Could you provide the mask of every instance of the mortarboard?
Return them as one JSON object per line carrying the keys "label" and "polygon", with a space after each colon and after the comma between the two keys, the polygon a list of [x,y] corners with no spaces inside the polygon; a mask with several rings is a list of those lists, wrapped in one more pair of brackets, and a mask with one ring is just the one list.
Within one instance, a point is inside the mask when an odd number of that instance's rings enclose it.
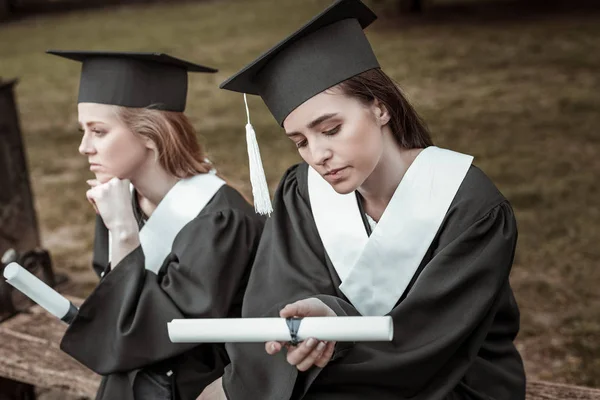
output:
{"label": "mortarboard", "polygon": [[368,70],[378,68],[379,64],[363,31],[369,25],[378,17],[359,0],[338,0],[300,29],[282,41],[221,84],[222,89],[261,96],[278,123],[282,125],[287,115],[304,102],[319,93],[343,81]]}
{"label": "mortarboard", "polygon": [[76,51],[48,50],[47,53],[83,63],[82,64],[78,103],[87,102],[114,105],[137,108],[150,107],[161,110],[181,112],[185,111],[188,81],[187,72],[196,72],[215,73],[216,69],[195,64],[161,53],[114,52],[102,51]]}
{"label": "mortarboard", "polygon": [[[220,88],[243,93],[259,95],[263,100],[278,123],[282,126],[286,117],[297,107],[319,93],[363,72],[380,67],[376,57],[363,31],[368,26],[378,17],[361,0],[338,0],[297,31],[276,45],[221,84]],[[271,205],[257,142],[248,114],[246,130],[250,163],[250,174],[256,210],[261,213],[271,213]]]}

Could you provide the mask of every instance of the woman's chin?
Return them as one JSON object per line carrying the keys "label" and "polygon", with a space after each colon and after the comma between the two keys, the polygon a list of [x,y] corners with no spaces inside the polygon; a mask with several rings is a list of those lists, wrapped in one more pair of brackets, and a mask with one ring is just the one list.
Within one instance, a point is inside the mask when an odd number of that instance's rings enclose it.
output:
{"label": "woman's chin", "polygon": [[348,179],[340,182],[330,182],[330,184],[335,191],[340,194],[348,194],[354,192],[357,188],[357,187],[353,182]]}
{"label": "woman's chin", "polygon": [[96,180],[103,184],[111,180],[113,177],[112,175],[104,173],[95,173]]}

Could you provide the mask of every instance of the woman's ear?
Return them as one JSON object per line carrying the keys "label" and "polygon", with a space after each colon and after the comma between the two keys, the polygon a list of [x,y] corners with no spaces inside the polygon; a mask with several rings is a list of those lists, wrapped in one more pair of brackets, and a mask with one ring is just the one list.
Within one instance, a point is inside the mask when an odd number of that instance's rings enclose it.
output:
{"label": "woman's ear", "polygon": [[145,147],[151,150],[156,151],[157,149],[157,147],[154,141],[147,137],[145,137],[143,138],[145,146]]}
{"label": "woman's ear", "polygon": [[372,111],[379,126],[383,126],[387,124],[390,120],[390,114],[386,106],[382,102],[377,99],[374,99],[372,107]]}
{"label": "woman's ear", "polygon": [[149,138],[148,137],[144,137],[144,143],[147,149],[151,150],[153,154],[154,158],[154,159],[157,163],[159,159],[159,154],[157,146],[155,142]]}

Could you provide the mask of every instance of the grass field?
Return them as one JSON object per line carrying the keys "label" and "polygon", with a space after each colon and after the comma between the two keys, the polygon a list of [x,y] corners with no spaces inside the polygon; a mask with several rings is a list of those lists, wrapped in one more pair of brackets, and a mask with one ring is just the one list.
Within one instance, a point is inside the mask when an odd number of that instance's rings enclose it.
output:
{"label": "grass field", "polygon": [[[367,32],[384,70],[397,80],[425,118],[438,145],[471,154],[514,205],[519,223],[520,237],[512,281],[522,313],[522,328],[518,341],[530,378],[600,386],[600,298],[596,284],[600,281],[600,193],[597,182],[600,175],[600,112],[600,50],[600,11],[540,13],[516,9],[508,13],[446,14],[441,9],[422,19],[395,16],[388,1],[371,2],[384,17]],[[217,75],[191,75],[187,112],[195,124],[211,158],[234,186],[249,194],[244,137],[244,112],[242,96],[216,89],[219,83],[330,3],[326,0],[226,0],[201,3],[92,10],[24,19],[0,26],[0,74],[4,79],[18,77],[17,96],[43,242],[51,251],[58,269],[69,272],[84,295],[96,282],[89,269],[94,214],[85,199],[86,180],[90,175],[85,158],[77,154],[76,94],[79,74],[78,64],[43,54],[46,49],[101,49],[164,52],[221,69]],[[284,169],[299,159],[291,142],[286,139],[260,100],[252,97],[250,104],[270,185],[274,189]]]}

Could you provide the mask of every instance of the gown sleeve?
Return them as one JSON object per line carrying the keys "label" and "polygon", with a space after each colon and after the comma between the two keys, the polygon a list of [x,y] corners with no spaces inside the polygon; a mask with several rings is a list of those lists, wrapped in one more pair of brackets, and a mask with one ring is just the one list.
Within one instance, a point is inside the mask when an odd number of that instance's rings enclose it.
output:
{"label": "gown sleeve", "polygon": [[68,328],[61,344],[61,349],[97,373],[104,375],[136,369],[181,354],[199,344],[174,344],[169,340],[166,323],[176,318],[197,318],[226,317],[232,312],[231,307],[240,289],[244,286],[260,235],[262,226],[246,214],[233,209],[198,216],[184,227],[175,238],[172,251],[164,261],[157,275],[145,269],[143,249],[139,247],[129,254],[101,280],[97,287],[82,305],[77,316]]}

